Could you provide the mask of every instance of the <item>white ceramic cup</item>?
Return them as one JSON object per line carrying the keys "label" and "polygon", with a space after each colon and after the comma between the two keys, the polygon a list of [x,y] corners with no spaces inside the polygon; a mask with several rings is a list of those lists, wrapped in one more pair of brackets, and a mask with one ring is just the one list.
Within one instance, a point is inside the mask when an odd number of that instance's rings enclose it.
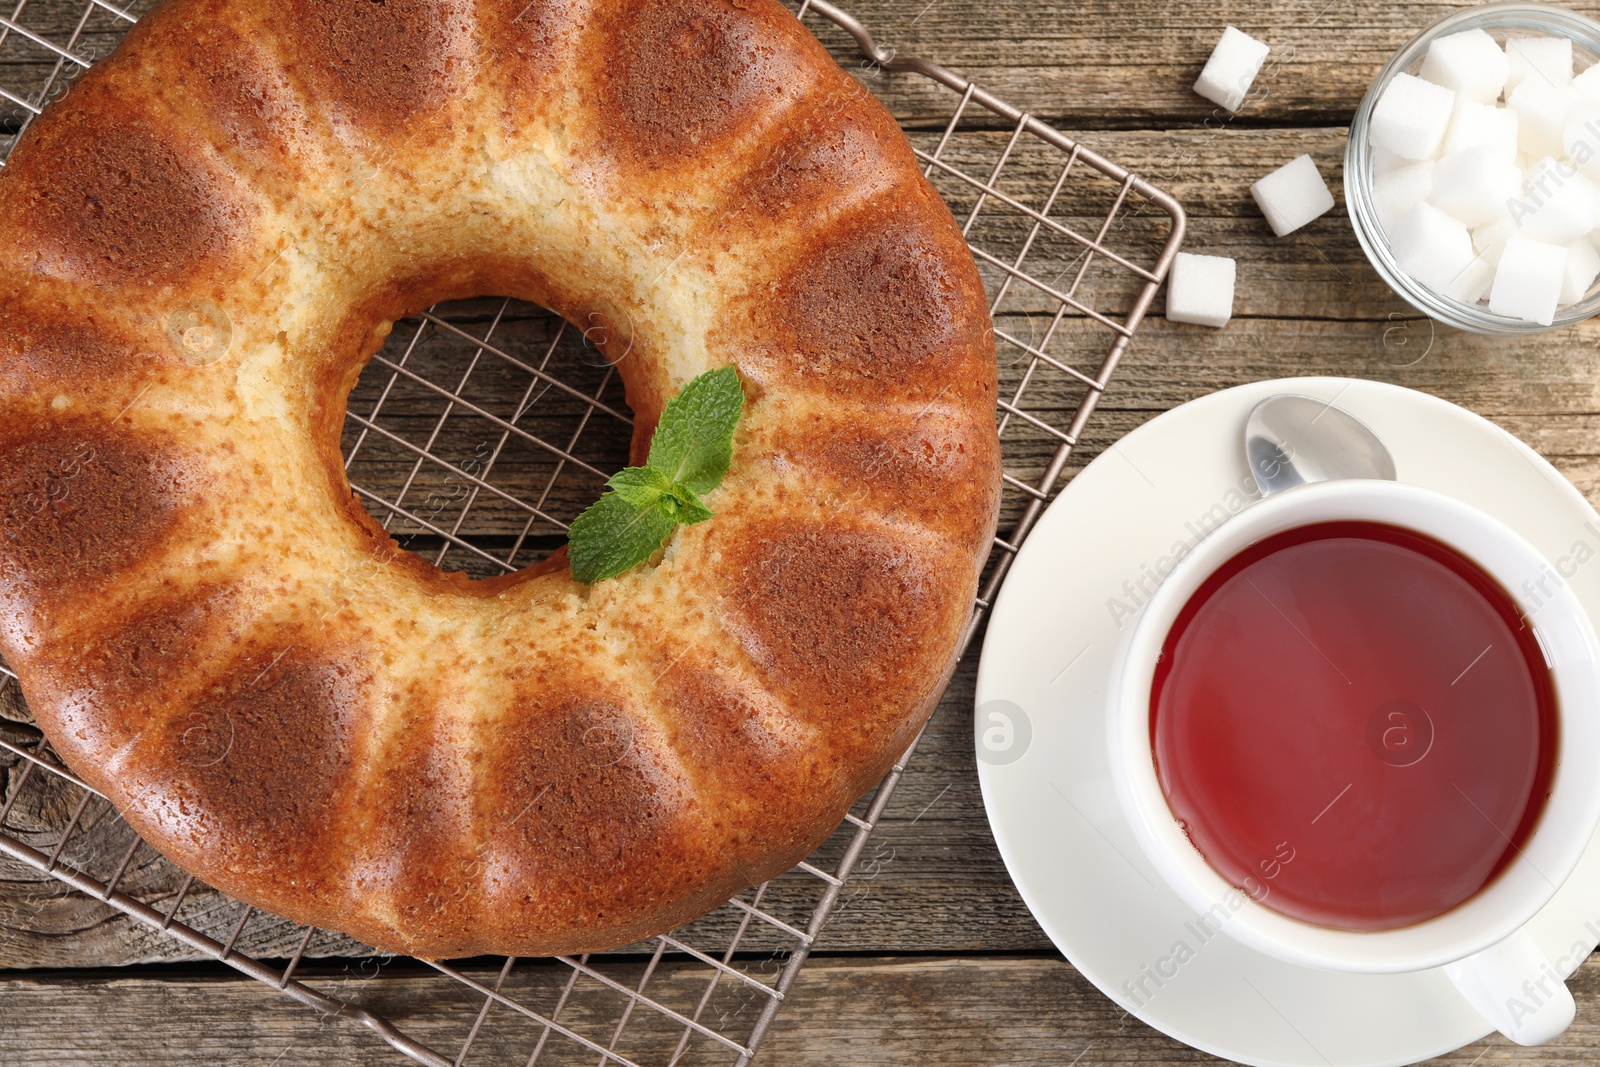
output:
{"label": "white ceramic cup", "polygon": [[[1118,649],[1108,725],[1112,772],[1120,802],[1139,844],[1165,880],[1199,915],[1227,916],[1220,928],[1253,949],[1300,965],[1359,973],[1400,973],[1443,967],[1467,1001],[1491,1024],[1518,1044],[1539,1044],[1564,1031],[1576,1010],[1567,986],[1524,927],[1570,876],[1600,822],[1600,647],[1587,614],[1572,590],[1563,584],[1550,595],[1549,565],[1539,551],[1499,520],[1443,494],[1393,481],[1345,480],[1304,485],[1266,498],[1221,525],[1173,567]],[[1309,924],[1274,911],[1223,879],[1194,848],[1174,817],[1157,778],[1151,746],[1150,705],[1153,674],[1160,651],[1180,611],[1209,576],[1246,547],[1287,529],[1345,519],[1405,527],[1450,546],[1477,564],[1511,594],[1533,627],[1552,669],[1558,708],[1557,758],[1550,798],[1518,858],[1477,894],[1444,914],[1414,925],[1383,931],[1352,932]]]}

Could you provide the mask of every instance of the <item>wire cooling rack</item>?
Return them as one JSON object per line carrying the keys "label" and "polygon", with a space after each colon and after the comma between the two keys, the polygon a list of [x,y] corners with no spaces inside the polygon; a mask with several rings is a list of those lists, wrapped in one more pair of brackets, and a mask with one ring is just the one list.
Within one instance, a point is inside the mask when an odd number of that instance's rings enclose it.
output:
{"label": "wire cooling rack", "polygon": [[[618,953],[549,960],[506,959],[406,964],[406,975],[430,975],[419,996],[398,1000],[371,983],[379,966],[403,967],[337,934],[296,926],[230,899],[187,877],[139,840],[106,802],[60,764],[26,712],[12,674],[0,675],[0,879],[70,886],[118,922],[127,962],[180,958],[217,960],[324,1014],[364,1025],[411,1059],[438,1067],[471,1063],[746,1064],[754,1056],[855,869],[912,752],[853,810],[830,841],[800,866],[684,928]],[[1061,481],[1069,458],[1181,243],[1186,222],[1180,205],[1150,184],[949,70],[878,46],[860,22],[824,0],[790,0],[790,6],[859,78],[907,103],[908,137],[966,233],[992,297],[1003,379],[998,417],[1006,461],[1003,525],[962,647],[969,644],[1022,542]],[[402,544],[442,565],[479,576],[510,572],[539,560],[565,541],[566,523],[599,494],[607,475],[625,464],[631,425],[618,379],[585,333],[538,308],[505,299],[442,305],[402,324],[363,375],[349,406],[343,441],[348,472],[359,496]],[[152,0],[121,6],[106,0],[10,0],[0,23],[0,162],[35,115],[120,38]],[[326,964],[329,958],[366,958],[358,968]]]}

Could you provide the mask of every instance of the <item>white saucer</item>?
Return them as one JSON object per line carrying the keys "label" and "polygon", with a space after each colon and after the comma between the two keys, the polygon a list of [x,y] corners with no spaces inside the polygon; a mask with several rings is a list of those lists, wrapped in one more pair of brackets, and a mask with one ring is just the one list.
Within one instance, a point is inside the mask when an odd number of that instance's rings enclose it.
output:
{"label": "white saucer", "polygon": [[[1206,526],[1247,505],[1251,481],[1240,441],[1247,414],[1259,400],[1279,392],[1299,392],[1337,403],[1371,427],[1392,451],[1401,481],[1443,491],[1499,517],[1563,567],[1593,617],[1600,619],[1600,516],[1554,468],[1498,427],[1464,409],[1411,390],[1356,379],[1307,378],[1260,383],[1217,393],[1168,412],[1128,435],[1079,474],[1042,518],[1016,560],[989,624],[977,684],[979,773],[994,837],[1021,895],[1053,942],[1096,986],[1137,1018],[1193,1047],[1247,1064],[1343,1067],[1410,1064],[1472,1043],[1490,1031],[1440,971],[1388,976],[1362,976],[1314,970],[1276,961],[1205,927],[1160,880],[1128,830],[1111,790],[1104,725],[1111,656],[1122,626],[1130,624],[1156,567],[1177,542],[1193,542]],[[1600,846],[1592,842],[1577,870],[1529,928],[1563,974],[1575,970],[1600,941]],[[997,709],[1012,718],[1011,728],[986,714]],[[1581,565],[1573,554],[1579,541],[1588,546]]]}

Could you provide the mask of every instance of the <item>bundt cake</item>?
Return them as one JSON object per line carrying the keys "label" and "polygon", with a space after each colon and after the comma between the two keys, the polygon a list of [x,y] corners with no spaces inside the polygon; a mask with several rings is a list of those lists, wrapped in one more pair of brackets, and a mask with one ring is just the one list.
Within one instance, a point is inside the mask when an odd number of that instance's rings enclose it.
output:
{"label": "bundt cake", "polygon": [[[943,690],[996,522],[1000,482],[994,349],[984,290],[962,236],[889,114],[774,0],[167,0],[26,131],[0,180],[0,647],[53,747],[155,847],[204,881],[270,911],[420,957],[566,953],[624,945],[687,921],[805,857],[916,735]],[[748,396],[727,479],[706,499],[716,518],[678,531],[653,559],[612,581],[576,583],[562,554],[513,576],[473,581],[403,553],[354,498],[338,452],[347,395],[396,319],[446,299],[487,294],[521,297],[603,330],[636,419],[635,462],[642,460],[664,404],[702,371],[733,365]]]}

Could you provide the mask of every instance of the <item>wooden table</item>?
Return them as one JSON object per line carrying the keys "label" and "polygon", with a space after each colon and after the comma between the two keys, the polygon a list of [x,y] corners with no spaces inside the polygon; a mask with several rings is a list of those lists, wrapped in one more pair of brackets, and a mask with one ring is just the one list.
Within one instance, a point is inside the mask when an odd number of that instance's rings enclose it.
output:
{"label": "wooden table", "polygon": [[[1180,198],[1190,214],[1188,249],[1238,260],[1235,320],[1222,332],[1165,323],[1158,315],[1147,322],[1074,459],[1075,468],[1154,415],[1214,390],[1262,379],[1308,374],[1345,375],[1398,383],[1465,405],[1527,441],[1600,503],[1600,326],[1590,324],[1521,342],[1485,339],[1430,326],[1392,295],[1364,260],[1343,211],[1339,178],[1348,119],[1380,63],[1419,28],[1452,7],[1355,0],[1281,0],[1275,3],[1172,4],[1146,0],[856,0],[851,8],[898,50],[943,62],[1155,181]],[[768,1066],[878,1062],[971,1064],[1190,1063],[1209,1059],[1125,1016],[1056,953],[1013,890],[992,842],[979,794],[970,737],[975,655],[962,666],[847,895],[758,1060]],[[0,1064],[398,1064],[398,1055],[352,1026],[314,1016],[222,966],[132,961],[169,959],[156,939],[20,875],[0,886],[0,975]],[[1274,238],[1247,193],[1251,182],[1302,152],[1311,153],[1342,207],[1288,238]],[[1224,122],[1189,88],[1225,23],[1270,42],[1274,53],[1244,112]],[[1526,1051],[1497,1038],[1444,1057],[1458,1064],[1589,1062],[1600,1058],[1600,964],[1591,959],[1574,980],[1579,1022],[1552,1046]],[[427,1035],[427,1004],[438,984],[400,965],[375,973],[333,960],[370,1001]],[[937,117],[926,86],[891,75],[872,81],[909,127],[925,126]],[[63,36],[81,5],[63,4]]]}

